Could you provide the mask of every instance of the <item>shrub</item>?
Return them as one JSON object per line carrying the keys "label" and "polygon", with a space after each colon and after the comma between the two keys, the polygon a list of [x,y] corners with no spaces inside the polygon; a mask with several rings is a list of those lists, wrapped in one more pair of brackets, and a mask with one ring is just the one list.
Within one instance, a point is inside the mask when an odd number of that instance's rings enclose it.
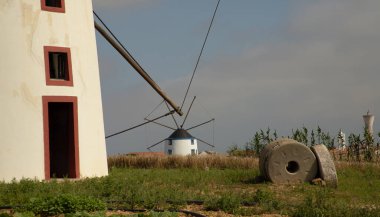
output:
{"label": "shrub", "polygon": [[71,195],[60,195],[56,197],[49,197],[33,198],[25,205],[20,208],[19,207],[19,211],[30,211],[37,215],[44,216],[49,216],[66,213],[74,213],[83,211],[90,212],[97,211],[101,211],[106,209],[106,205],[101,201],[93,198],[87,197],[83,197]]}

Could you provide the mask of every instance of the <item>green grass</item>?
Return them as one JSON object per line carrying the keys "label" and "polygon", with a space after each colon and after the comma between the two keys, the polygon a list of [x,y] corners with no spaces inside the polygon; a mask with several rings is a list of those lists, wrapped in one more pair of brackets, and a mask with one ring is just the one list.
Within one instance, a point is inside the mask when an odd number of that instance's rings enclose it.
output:
{"label": "green grass", "polygon": [[[298,185],[275,185],[268,183],[255,183],[258,175],[258,169],[218,169],[210,168],[209,170],[184,168],[180,169],[142,169],[114,168],[110,170],[110,175],[106,177],[72,181],[68,180],[43,182],[32,180],[21,180],[20,182],[0,183],[0,206],[10,205],[20,207],[26,207],[38,201],[41,206],[55,200],[58,195],[65,195],[75,202],[71,211],[91,212],[101,210],[101,202],[109,207],[134,209],[138,208],[151,209],[163,209],[167,210],[181,208],[190,200],[200,200],[205,201],[204,210],[219,210],[238,215],[250,215],[266,213],[278,213],[293,216],[343,216],[380,216],[380,170],[378,165],[372,164],[337,164],[339,183],[337,190],[312,185],[307,183]],[[77,208],[78,203],[84,203],[92,201],[84,207],[91,207],[98,204],[100,209]],[[253,206],[242,206],[241,203],[256,204]],[[31,208],[21,210],[39,213]],[[60,204],[57,200],[54,204]],[[104,214],[95,214],[101,216]]]}
{"label": "green grass", "polygon": [[375,201],[380,201],[380,194],[375,191],[380,188],[380,169],[378,166],[371,164],[354,164],[343,170],[339,171],[339,176],[340,180],[339,187],[339,191],[337,192],[342,199],[348,202],[352,201],[356,203],[372,203]]}

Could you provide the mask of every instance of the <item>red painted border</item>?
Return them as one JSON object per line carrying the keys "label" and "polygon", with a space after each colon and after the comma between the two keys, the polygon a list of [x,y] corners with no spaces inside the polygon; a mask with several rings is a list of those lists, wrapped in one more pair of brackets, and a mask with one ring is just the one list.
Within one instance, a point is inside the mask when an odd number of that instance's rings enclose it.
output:
{"label": "red painted border", "polygon": [[59,7],[52,7],[46,6],[46,0],[41,0],[41,10],[46,11],[61,13],[65,13],[65,0],[61,0],[62,7],[58,8]]}
{"label": "red painted border", "polygon": [[42,96],[43,110],[43,118],[44,140],[44,153],[45,179],[48,180],[50,179],[50,168],[49,135],[49,125],[48,102],[69,102],[73,103],[74,128],[74,147],[75,169],[75,178],[80,178],[79,163],[79,145],[78,122],[78,102],[77,97],[73,96]]}
{"label": "red painted border", "polygon": [[[63,47],[45,46],[44,47],[44,55],[45,67],[45,71],[46,85],[51,86],[73,86],[72,66],[71,57],[71,53],[70,48]],[[68,80],[56,80],[50,79],[50,74],[49,70],[50,66],[49,61],[49,52],[58,52],[67,53],[68,65]]]}

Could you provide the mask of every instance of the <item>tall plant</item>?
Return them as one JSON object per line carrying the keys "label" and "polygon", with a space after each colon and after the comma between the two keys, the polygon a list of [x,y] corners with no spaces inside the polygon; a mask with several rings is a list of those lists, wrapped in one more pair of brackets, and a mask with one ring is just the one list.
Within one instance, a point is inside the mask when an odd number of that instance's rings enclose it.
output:
{"label": "tall plant", "polygon": [[372,161],[374,158],[375,151],[374,144],[374,139],[373,135],[369,131],[367,128],[364,128],[364,142],[363,140],[364,148],[364,159],[367,161]]}
{"label": "tall plant", "polygon": [[[250,141],[245,144],[245,150],[239,149],[236,144],[230,147],[228,151],[229,155],[242,156],[259,156],[264,147],[268,144],[279,138],[278,134],[276,130],[272,131],[269,127],[265,130],[261,129],[254,134]],[[317,144],[324,144],[330,149],[334,148],[334,142],[335,138],[330,136],[330,134],[323,132],[319,125],[316,131],[312,130],[310,131],[304,126],[300,129],[292,129],[292,133],[291,136],[287,136],[287,138],[291,138],[308,146],[311,146]],[[314,133],[317,132],[317,134]]]}

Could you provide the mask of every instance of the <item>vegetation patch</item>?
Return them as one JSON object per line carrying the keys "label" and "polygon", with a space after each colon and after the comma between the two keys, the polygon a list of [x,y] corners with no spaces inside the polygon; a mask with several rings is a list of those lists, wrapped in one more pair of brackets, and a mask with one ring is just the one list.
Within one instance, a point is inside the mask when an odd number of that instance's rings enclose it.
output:
{"label": "vegetation patch", "polygon": [[[224,169],[211,167],[207,169],[197,168],[173,168],[169,169],[159,168],[150,169],[142,168],[119,168],[113,167],[107,177],[84,179],[73,182],[68,180],[59,181],[53,180],[46,182],[26,179],[18,182],[0,183],[0,206],[11,206],[15,208],[12,212],[3,212],[0,216],[17,216],[21,217],[58,215],[73,216],[106,216],[105,207],[114,209],[175,210],[191,207],[190,202],[196,201],[203,205],[197,205],[196,212],[205,212],[226,213],[230,215],[248,216],[270,214],[294,216],[380,216],[380,197],[378,193],[380,182],[380,167],[377,163],[363,162],[336,162],[339,184],[337,189],[330,189],[308,183],[292,185],[277,185],[258,181],[259,172],[257,166],[257,158],[241,158],[241,161],[251,162],[255,165],[252,169],[227,167]],[[130,213],[112,213],[113,216],[122,216],[131,215]],[[232,157],[220,157],[224,165]],[[170,212],[164,215],[178,215]],[[163,215],[163,213],[154,213],[153,215]],[[147,212],[139,215],[151,215]],[[200,159],[201,163],[206,160]],[[187,157],[181,160],[185,161]]]}
{"label": "vegetation patch", "polygon": [[31,198],[29,202],[19,207],[17,210],[21,212],[25,212],[28,211],[40,216],[52,216],[65,213],[69,213],[73,214],[79,212],[85,212],[106,211],[106,204],[100,200],[89,197],[80,196],[68,194],[64,195],[59,195],[54,197],[50,196],[45,197]]}

